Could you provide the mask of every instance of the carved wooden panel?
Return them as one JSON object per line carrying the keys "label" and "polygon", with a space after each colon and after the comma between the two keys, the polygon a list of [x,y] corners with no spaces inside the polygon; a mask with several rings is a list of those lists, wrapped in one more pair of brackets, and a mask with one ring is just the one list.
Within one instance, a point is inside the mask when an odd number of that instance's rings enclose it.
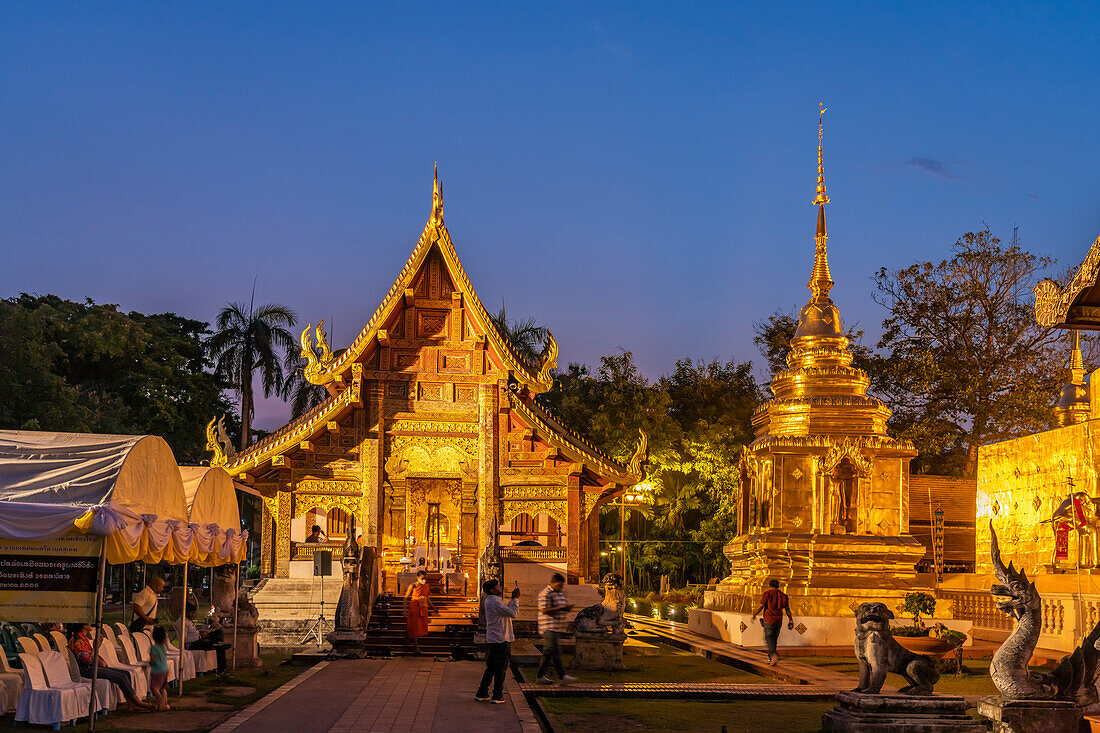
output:
{"label": "carved wooden panel", "polygon": [[395,370],[419,370],[421,367],[421,355],[419,351],[407,351],[394,349],[391,354],[391,362]]}
{"label": "carved wooden panel", "polygon": [[420,338],[430,338],[445,335],[447,331],[449,312],[444,310],[435,310],[418,308],[416,312],[416,336]]}

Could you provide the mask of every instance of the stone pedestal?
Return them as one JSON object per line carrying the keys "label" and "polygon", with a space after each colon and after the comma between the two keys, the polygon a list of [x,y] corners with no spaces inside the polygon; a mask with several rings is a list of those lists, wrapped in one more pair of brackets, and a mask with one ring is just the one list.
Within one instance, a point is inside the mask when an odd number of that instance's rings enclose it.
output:
{"label": "stone pedestal", "polygon": [[339,654],[360,654],[364,651],[365,635],[360,629],[338,629],[326,634],[325,639],[332,645],[333,651]]}
{"label": "stone pedestal", "polygon": [[[227,661],[231,667],[235,664],[236,669],[257,668],[263,667],[263,663],[259,656],[257,637],[260,628],[254,626],[249,627],[238,627],[236,631],[236,645],[227,650]],[[226,627],[223,632],[224,641],[232,645],[234,641],[234,631],[232,627]]]}
{"label": "stone pedestal", "polygon": [[1075,703],[1067,701],[1037,700],[1006,700],[998,696],[989,696],[981,699],[978,706],[979,713],[993,721],[993,733],[1073,733],[1077,731],[1082,717],[1082,711]]}
{"label": "stone pedestal", "polygon": [[623,648],[626,638],[625,633],[620,631],[615,633],[595,633],[575,632],[575,642],[573,662],[572,666],[577,669],[613,671],[625,669],[622,659],[623,653]]}
{"label": "stone pedestal", "polygon": [[853,692],[842,692],[836,695],[838,706],[823,715],[821,724],[827,733],[983,733],[986,727],[966,714],[967,704],[962,696],[933,696],[925,697],[891,694],[865,694]]}

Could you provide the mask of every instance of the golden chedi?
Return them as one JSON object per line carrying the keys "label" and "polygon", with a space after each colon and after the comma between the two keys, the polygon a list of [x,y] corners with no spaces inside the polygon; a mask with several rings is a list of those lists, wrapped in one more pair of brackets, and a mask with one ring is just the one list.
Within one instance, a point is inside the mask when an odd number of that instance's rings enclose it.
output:
{"label": "golden chedi", "polygon": [[778,579],[791,600],[795,616],[853,616],[852,608],[864,601],[883,601],[892,606],[917,585],[914,565],[925,555],[925,548],[909,534],[908,498],[908,467],[916,452],[910,442],[889,438],[885,426],[891,412],[882,401],[867,394],[869,379],[864,371],[852,366],[853,359],[838,310],[828,295],[833,285],[827,261],[826,192],[823,170],[819,120],[817,191],[813,203],[818,207],[815,261],[808,286],[812,295],[801,311],[785,369],[770,384],[774,397],[752,416],[756,440],[742,452],[737,536],[723,550],[732,565],[731,572],[704,600],[708,609],[749,612],[771,578]]}

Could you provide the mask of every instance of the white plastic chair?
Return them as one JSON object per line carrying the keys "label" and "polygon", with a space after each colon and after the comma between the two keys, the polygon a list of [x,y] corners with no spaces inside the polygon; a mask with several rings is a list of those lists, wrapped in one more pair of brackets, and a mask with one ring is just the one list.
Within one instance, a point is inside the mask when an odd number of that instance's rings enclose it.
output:
{"label": "white plastic chair", "polygon": [[12,669],[9,664],[5,653],[0,649],[0,684],[4,689],[6,693],[5,707],[0,708],[1,712],[7,712],[16,706],[22,694],[24,686],[24,675]]}
{"label": "white plastic chair", "polygon": [[106,623],[103,627],[104,635],[104,643],[110,643],[113,647],[118,647],[117,636],[113,628]]}
{"label": "white plastic chair", "polygon": [[23,653],[34,656],[37,656],[41,650],[36,642],[33,638],[25,636],[19,636],[17,641],[23,649]]}
{"label": "white plastic chair", "polygon": [[113,630],[116,636],[128,636],[130,632],[128,626],[120,622],[115,622]]}
{"label": "white plastic chair", "polygon": [[84,704],[82,709],[80,703],[81,698],[74,688],[51,688],[47,683],[43,669],[37,655],[23,653],[19,655],[26,677],[26,685],[20,699],[14,719],[18,722],[27,722],[40,725],[50,725],[58,731],[61,723],[72,721],[87,713],[88,696],[83,697]]}
{"label": "white plastic chair", "polygon": [[[99,710],[114,710],[123,698],[121,690],[107,679],[97,675],[96,683],[97,695],[97,700],[100,704]],[[64,647],[64,652],[60,653],[67,663],[70,677],[73,682],[91,684],[91,678],[82,676],[76,657],[68,647]]]}
{"label": "white plastic chair", "polygon": [[49,651],[54,649],[47,637],[40,633],[36,633],[32,636],[42,651]]}
{"label": "white plastic chair", "polygon": [[[132,635],[138,656],[142,662],[152,665],[151,651],[151,647],[153,643],[149,634],[142,632]],[[178,663],[178,658],[170,656],[166,654],[166,659],[168,666],[168,677],[166,681],[171,682],[177,679]]]}
{"label": "white plastic chair", "polygon": [[[69,689],[74,690],[79,698],[83,711],[87,711],[92,690],[91,681],[85,682],[79,679],[73,681],[66,658],[56,651],[50,650],[41,652],[38,658],[42,666],[47,683],[51,689]],[[96,702],[96,710],[102,710],[108,707],[109,701],[113,695],[108,684],[105,689],[105,697],[97,695]]]}
{"label": "white plastic chair", "polygon": [[139,665],[130,665],[119,660],[115,647],[101,642],[99,649],[99,654],[108,667],[126,671],[129,675],[135,695],[139,700],[144,700],[149,691],[149,680],[144,668]]}
{"label": "white plastic chair", "polygon": [[68,641],[62,633],[55,630],[53,630],[48,633],[53,643],[53,647],[59,652],[64,652],[68,647]]}

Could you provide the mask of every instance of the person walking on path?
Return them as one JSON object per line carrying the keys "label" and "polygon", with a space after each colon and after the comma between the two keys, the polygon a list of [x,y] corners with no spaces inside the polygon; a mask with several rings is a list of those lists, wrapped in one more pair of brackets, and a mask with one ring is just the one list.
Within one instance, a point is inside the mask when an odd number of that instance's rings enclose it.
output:
{"label": "person walking on path", "polygon": [[577,681],[575,677],[566,674],[562,663],[560,638],[562,633],[566,631],[566,616],[572,607],[563,591],[565,579],[560,573],[553,573],[549,585],[540,592],[537,598],[538,610],[538,629],[543,638],[543,652],[537,676],[537,682],[550,685],[552,680],[546,675],[552,665],[563,683]]}
{"label": "person walking on path", "polygon": [[[484,582],[482,588],[486,597],[483,605],[486,624],[486,640],[489,648],[485,671],[475,696],[476,700],[482,702],[487,701],[498,704],[506,702],[503,693],[505,677],[510,661],[510,643],[515,640],[512,621],[518,613],[520,590],[517,583],[511,594],[511,599],[507,604],[503,600],[503,590],[499,581],[494,578]],[[490,680],[494,685],[491,699],[489,692]]]}
{"label": "person walking on path", "polygon": [[133,597],[131,602],[133,614],[129,629],[131,633],[139,633],[149,626],[155,626],[158,606],[158,595],[163,590],[165,582],[161,577],[154,575],[148,579],[145,588]]}
{"label": "person walking on path", "polygon": [[763,613],[761,620],[769,657],[769,666],[777,666],[779,661],[777,645],[784,611],[788,619],[787,629],[793,629],[794,625],[789,603],[789,597],[779,589],[779,581],[772,578],[769,582],[770,588],[761,595],[760,607],[751,615],[754,621],[757,615]]}
{"label": "person walking on path", "polygon": [[427,572],[419,569],[416,581],[407,588],[404,601],[406,625],[406,634],[414,649],[414,654],[418,656],[421,654],[418,644],[418,639],[428,634],[428,622],[429,608],[436,610],[430,599],[430,587],[427,581]]}

